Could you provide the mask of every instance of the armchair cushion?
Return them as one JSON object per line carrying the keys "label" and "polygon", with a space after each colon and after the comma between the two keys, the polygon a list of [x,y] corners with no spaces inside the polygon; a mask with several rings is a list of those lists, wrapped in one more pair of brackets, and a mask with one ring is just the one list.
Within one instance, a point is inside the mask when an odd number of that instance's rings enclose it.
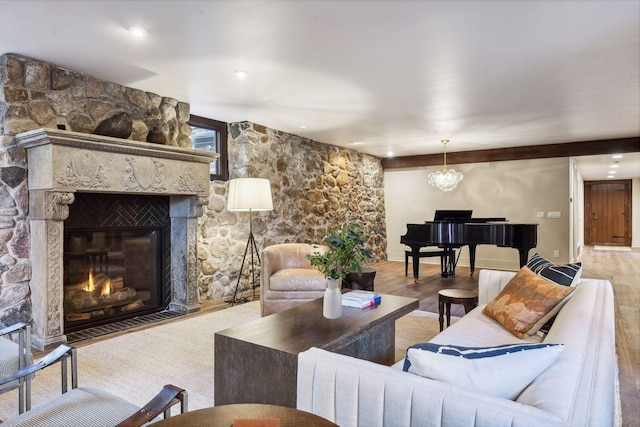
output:
{"label": "armchair cushion", "polygon": [[107,392],[96,388],[88,387],[83,387],[70,390],[54,399],[2,424],[3,427],[19,426],[24,427],[36,427],[40,426],[57,427],[94,427],[114,426],[123,421],[138,410],[137,406]]}
{"label": "armchair cushion", "polygon": [[[32,359],[31,350],[30,325],[24,322],[20,322],[13,325],[0,329],[0,378],[11,375],[30,364]],[[21,414],[26,409],[30,409],[30,384],[32,375],[21,378],[0,383],[0,394],[15,388],[19,388],[18,397],[18,409]],[[17,343],[11,339],[12,335],[17,335]]]}
{"label": "armchair cushion", "polygon": [[[20,369],[19,362],[19,356],[20,352],[18,344],[6,338],[0,337],[0,377],[7,375]],[[16,381],[8,384],[0,385],[0,392],[4,390],[14,388],[17,384],[17,379]]]}
{"label": "armchair cushion", "polygon": [[294,291],[315,290],[324,291],[327,286],[325,277],[318,270],[310,268],[292,268],[288,269],[280,270],[271,275],[270,280],[270,290],[287,291]]}

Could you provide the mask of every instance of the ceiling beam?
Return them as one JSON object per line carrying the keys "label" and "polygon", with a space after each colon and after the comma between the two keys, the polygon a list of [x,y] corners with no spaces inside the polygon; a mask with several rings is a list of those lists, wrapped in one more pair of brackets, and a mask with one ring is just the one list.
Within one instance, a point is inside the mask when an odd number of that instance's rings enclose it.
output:
{"label": "ceiling beam", "polygon": [[[551,144],[493,149],[456,152],[447,153],[447,164],[459,164],[544,158],[565,157],[571,157],[591,155],[640,152],[640,137],[626,138]],[[437,166],[443,164],[443,153],[437,154],[409,156],[382,159],[382,169],[412,168],[426,166]]]}

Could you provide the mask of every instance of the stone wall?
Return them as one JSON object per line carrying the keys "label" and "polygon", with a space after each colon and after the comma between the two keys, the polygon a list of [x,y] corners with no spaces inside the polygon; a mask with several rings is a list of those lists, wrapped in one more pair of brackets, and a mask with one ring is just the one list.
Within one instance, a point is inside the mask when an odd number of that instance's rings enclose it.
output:
{"label": "stone wall", "polygon": [[95,133],[112,136],[99,130],[100,125],[115,116],[128,118],[131,134],[123,138],[183,147],[191,147],[189,120],[189,104],[169,98],[108,82],[47,63],[10,54],[0,56],[0,100],[2,104],[0,119],[3,125],[3,134],[12,135],[39,128],[60,128],[83,133]]}
{"label": "stone wall", "polygon": [[[165,97],[105,81],[44,62],[11,54],[0,55],[0,327],[20,321],[29,321],[31,317],[29,282],[31,278],[31,266],[30,229],[28,219],[27,163],[24,150],[16,145],[14,135],[39,128],[60,128],[85,133],[93,133],[100,125],[109,124],[121,125],[123,120],[113,123],[112,117],[129,119],[124,123],[130,128],[129,139],[191,148],[190,127],[185,123],[189,118],[189,104]],[[108,133],[94,132],[114,137]]]}
{"label": "stone wall", "polygon": [[[271,182],[274,208],[272,212],[258,212],[253,214],[254,233],[259,249],[276,243],[295,242],[320,243],[326,234],[327,226],[348,221],[360,222],[369,231],[373,226],[385,230],[385,219],[382,166],[379,158],[347,149],[321,143],[247,122],[240,122],[229,125],[228,152],[231,178],[250,177],[268,178]],[[211,187],[211,198],[200,221],[198,255],[200,259],[199,286],[201,299],[217,299],[233,294],[249,231],[249,217],[247,212],[226,212],[227,182],[215,181]],[[375,253],[372,262],[386,260],[386,238],[373,234],[369,248]],[[240,287],[247,288],[251,282],[243,280]],[[249,276],[249,269],[245,267],[244,275]]]}

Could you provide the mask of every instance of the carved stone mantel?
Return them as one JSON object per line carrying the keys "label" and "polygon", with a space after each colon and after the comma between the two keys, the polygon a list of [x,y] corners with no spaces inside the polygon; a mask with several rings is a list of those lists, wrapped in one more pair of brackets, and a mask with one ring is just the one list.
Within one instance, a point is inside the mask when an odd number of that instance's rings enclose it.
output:
{"label": "carved stone mantel", "polygon": [[209,203],[209,163],[218,158],[217,154],[175,147],[53,129],[39,129],[17,135],[15,140],[27,150],[29,199],[29,216],[31,235],[32,278],[30,283],[33,314],[32,339],[34,347],[44,350],[66,341],[63,328],[63,258],[64,220],[68,217],[70,205],[74,202],[74,192],[122,194],[146,194],[170,196],[171,234],[172,243],[171,280],[172,297],[169,309],[182,312],[199,311],[197,283],[197,240],[196,236],[197,218],[202,215],[202,205]]}

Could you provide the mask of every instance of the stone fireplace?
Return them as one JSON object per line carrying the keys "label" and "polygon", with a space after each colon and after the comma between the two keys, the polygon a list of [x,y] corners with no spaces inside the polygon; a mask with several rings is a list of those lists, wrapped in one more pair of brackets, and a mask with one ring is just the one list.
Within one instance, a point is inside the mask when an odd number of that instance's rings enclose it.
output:
{"label": "stone fireplace", "polygon": [[78,194],[91,193],[95,195],[147,195],[168,197],[169,202],[170,232],[170,259],[169,263],[167,309],[185,313],[199,310],[197,279],[197,219],[202,213],[202,205],[208,204],[209,190],[209,163],[216,159],[217,154],[176,147],[53,129],[39,129],[17,135],[15,141],[27,151],[29,200],[29,218],[31,229],[32,276],[30,284],[33,316],[32,337],[34,347],[44,350],[66,341],[64,325],[65,314],[64,291],[65,261],[64,257],[65,237],[65,222],[69,216],[69,209]]}

